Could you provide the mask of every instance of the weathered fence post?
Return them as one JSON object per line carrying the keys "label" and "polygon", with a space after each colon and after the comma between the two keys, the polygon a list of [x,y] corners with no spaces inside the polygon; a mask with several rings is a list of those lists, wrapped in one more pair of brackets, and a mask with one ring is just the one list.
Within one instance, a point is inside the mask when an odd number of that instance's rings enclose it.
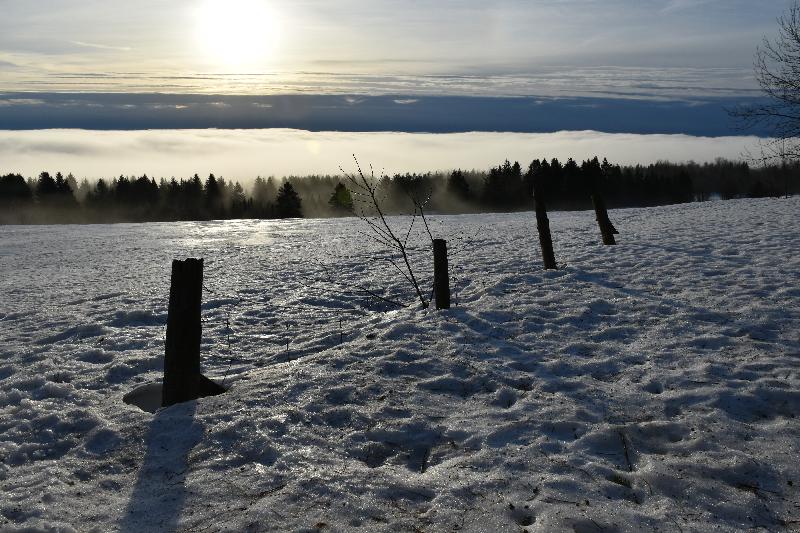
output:
{"label": "weathered fence post", "polygon": [[546,207],[540,189],[534,179],[533,188],[535,212],[540,243],[545,269],[557,269],[557,266],[554,254],[549,222]]}
{"label": "weathered fence post", "polygon": [[614,234],[618,233],[609,218],[607,210],[603,199],[600,194],[595,192],[591,196],[592,201],[596,215],[596,219],[598,223],[602,236],[604,245],[616,245]]}
{"label": "weathered fence post", "polygon": [[184,261],[173,260],[165,348],[164,371],[164,379],[162,391],[162,406],[168,406],[223,392],[225,389],[202,375],[200,371],[200,347],[202,334],[201,319],[201,309],[203,278],[203,259],[188,259]]}
{"label": "weathered fence post", "polygon": [[442,239],[433,239],[434,265],[434,287],[436,306],[437,309],[450,309],[450,298],[449,273],[446,241]]}

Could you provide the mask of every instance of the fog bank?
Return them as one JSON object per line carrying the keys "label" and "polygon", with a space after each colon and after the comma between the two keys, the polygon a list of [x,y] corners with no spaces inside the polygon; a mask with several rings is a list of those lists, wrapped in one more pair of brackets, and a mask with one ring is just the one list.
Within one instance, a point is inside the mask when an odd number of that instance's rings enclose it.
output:
{"label": "fog bank", "polygon": [[160,130],[114,131],[60,130],[0,131],[0,173],[16,172],[33,177],[43,170],[69,172],[80,178],[114,177],[122,174],[161,177],[215,174],[247,181],[258,176],[276,175],[336,174],[340,166],[353,170],[352,154],[356,154],[361,162],[389,173],[453,169],[485,169],[507,158],[526,164],[534,158],[583,159],[597,155],[621,164],[649,163],[659,160],[706,162],[719,157],[738,159],[747,150],[757,146],[757,137],[698,137],[683,135],[610,134],[591,131],[570,131],[541,134],[474,132],[450,134],[313,132],[285,129],[239,130]]}

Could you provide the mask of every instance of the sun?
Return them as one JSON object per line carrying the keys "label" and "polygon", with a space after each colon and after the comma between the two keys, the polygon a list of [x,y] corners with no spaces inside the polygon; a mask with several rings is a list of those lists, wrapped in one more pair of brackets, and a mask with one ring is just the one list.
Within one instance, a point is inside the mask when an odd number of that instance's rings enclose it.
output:
{"label": "sun", "polygon": [[264,0],[203,0],[197,10],[196,37],[198,45],[208,60],[225,67],[259,67],[273,58],[278,38],[279,27],[275,14]]}

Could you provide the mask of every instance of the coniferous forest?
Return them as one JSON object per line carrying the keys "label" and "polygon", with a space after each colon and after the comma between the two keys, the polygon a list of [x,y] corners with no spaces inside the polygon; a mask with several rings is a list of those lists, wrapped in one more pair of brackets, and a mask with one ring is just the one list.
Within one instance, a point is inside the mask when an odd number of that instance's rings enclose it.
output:
{"label": "coniferous forest", "polygon": [[[526,210],[531,208],[535,180],[550,209],[575,210],[591,208],[589,191],[596,190],[603,194],[609,207],[643,207],[719,199],[791,195],[800,192],[800,166],[796,163],[774,166],[752,167],[746,163],[723,160],[702,164],[660,162],[646,166],[620,166],[596,158],[579,163],[571,159],[564,163],[557,160],[535,160],[525,167],[507,160],[488,170],[396,174],[392,176],[377,176],[390,214],[413,213],[413,198],[424,199],[426,210],[432,213],[465,213]],[[38,177],[26,177],[16,174],[0,175],[0,224],[58,223],[91,223],[316,217],[346,216],[352,213],[353,199],[342,176],[326,175],[257,178],[246,186],[211,174],[203,180],[197,174],[187,179],[156,179],[147,176],[78,181],[72,174],[42,172]]]}

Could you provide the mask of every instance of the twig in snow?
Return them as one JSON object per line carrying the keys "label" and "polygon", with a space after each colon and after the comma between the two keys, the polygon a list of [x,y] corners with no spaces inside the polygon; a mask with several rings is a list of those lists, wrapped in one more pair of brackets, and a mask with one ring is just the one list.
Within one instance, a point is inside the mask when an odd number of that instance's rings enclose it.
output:
{"label": "twig in snow", "polygon": [[622,429],[618,433],[621,440],[624,452],[624,456],[628,467],[629,472],[633,472],[634,470],[633,466],[630,459],[629,450],[627,443],[627,440]]}
{"label": "twig in snow", "polygon": [[422,460],[420,469],[420,473],[424,473],[427,469],[430,456],[431,452],[431,448],[427,447],[426,446],[425,451]]}
{"label": "twig in snow", "polygon": [[602,526],[590,517],[586,517],[601,531],[604,531],[606,528]]}
{"label": "twig in snow", "polygon": [[231,341],[230,336],[231,332],[230,319],[230,310],[226,310],[226,331],[227,349],[230,360],[223,379],[222,383],[222,387],[225,387],[225,384],[234,361],[234,357],[232,353],[231,346]]}
{"label": "twig in snow", "polygon": [[666,515],[665,515],[671,522],[675,524],[678,529],[679,533],[683,533],[683,529],[681,528],[679,524],[673,517],[668,514]]}

